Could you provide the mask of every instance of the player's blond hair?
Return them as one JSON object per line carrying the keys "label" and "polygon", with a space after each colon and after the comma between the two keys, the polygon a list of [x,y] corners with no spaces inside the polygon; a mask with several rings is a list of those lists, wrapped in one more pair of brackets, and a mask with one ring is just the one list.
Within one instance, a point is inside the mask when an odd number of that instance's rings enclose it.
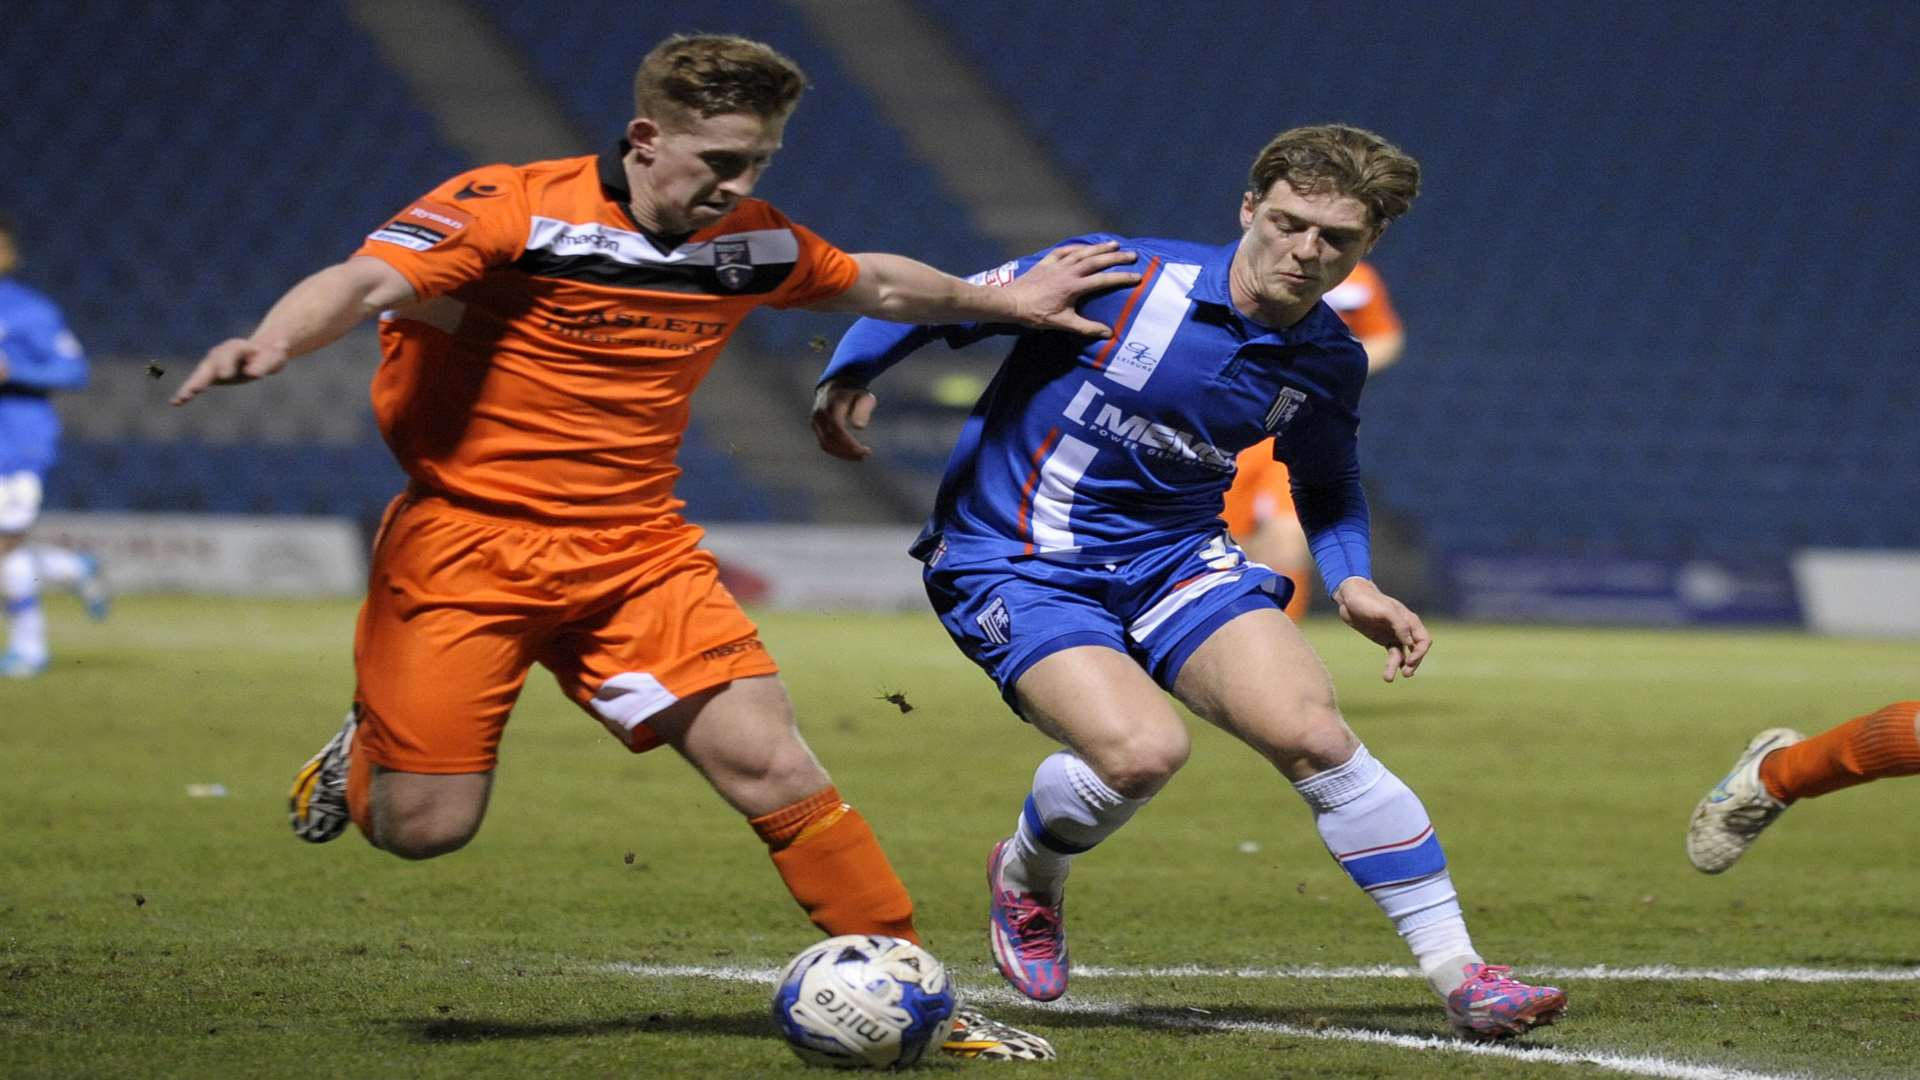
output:
{"label": "player's blond hair", "polygon": [[634,77],[635,115],[666,124],[730,113],[746,113],[765,119],[785,118],[792,110],[809,82],[797,64],[767,44],[738,36],[681,34],[667,38],[646,55]]}
{"label": "player's blond hair", "polygon": [[1259,152],[1250,171],[1248,185],[1256,198],[1263,198],[1276,181],[1284,180],[1303,195],[1330,192],[1355,199],[1367,207],[1372,225],[1379,227],[1405,213],[1419,192],[1420,166],[1416,160],[1374,132],[1343,124],[1325,124],[1292,128],[1277,135]]}

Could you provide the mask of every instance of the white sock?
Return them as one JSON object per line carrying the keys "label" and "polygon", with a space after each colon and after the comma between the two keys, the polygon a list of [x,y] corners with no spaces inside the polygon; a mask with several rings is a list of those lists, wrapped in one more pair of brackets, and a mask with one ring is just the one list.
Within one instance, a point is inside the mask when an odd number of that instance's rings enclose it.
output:
{"label": "white sock", "polygon": [[69,588],[74,587],[87,576],[87,560],[80,554],[71,550],[51,545],[35,544],[27,547],[38,567],[39,577],[43,583]]}
{"label": "white sock", "polygon": [[1043,760],[1035,772],[1033,786],[1001,864],[1001,887],[1017,892],[1035,893],[1057,899],[1074,857],[1098,844],[1126,823],[1149,799],[1127,799],[1103,782],[1087,764],[1070,751],[1062,749]]}
{"label": "white sock", "polygon": [[1443,997],[1464,982],[1464,965],[1481,962],[1471,943],[1444,856],[1425,808],[1411,790],[1361,747],[1346,763],[1293,785],[1313,810],[1322,840],[1354,881],[1374,899],[1410,947],[1428,980]]}
{"label": "white sock", "polygon": [[41,663],[47,659],[46,621],[39,599],[38,582],[35,575],[35,561],[25,548],[17,548],[0,561],[0,594],[4,595],[8,627],[8,650],[30,663]]}

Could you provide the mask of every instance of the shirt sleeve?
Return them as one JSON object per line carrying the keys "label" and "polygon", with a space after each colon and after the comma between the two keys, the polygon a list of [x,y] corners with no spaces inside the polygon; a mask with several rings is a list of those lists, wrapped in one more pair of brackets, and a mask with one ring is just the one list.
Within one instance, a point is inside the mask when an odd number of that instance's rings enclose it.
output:
{"label": "shirt sleeve", "polygon": [[84,387],[88,380],[88,362],[82,346],[67,326],[58,308],[49,302],[31,304],[26,310],[13,313],[0,337],[0,356],[4,356],[7,366],[5,383],[35,390],[74,390]]}
{"label": "shirt sleeve", "polygon": [[1365,369],[1363,357],[1353,355],[1327,371],[1346,373],[1335,381],[1330,396],[1317,399],[1275,443],[1275,457],[1288,465],[1295,509],[1321,577],[1330,593],[1349,577],[1371,578],[1370,514],[1360,477],[1357,432],[1359,422],[1356,410]]}
{"label": "shirt sleeve", "polygon": [[770,301],[769,306],[782,309],[807,306],[843,293],[859,279],[860,267],[853,257],[804,226],[786,220],[785,225],[794,236],[799,249],[794,271]]}
{"label": "shirt sleeve", "polygon": [[406,277],[420,300],[442,295],[520,257],[526,246],[530,206],[523,179],[513,167],[496,165],[474,170],[452,178],[408,206],[368,236],[354,254],[380,258]]}

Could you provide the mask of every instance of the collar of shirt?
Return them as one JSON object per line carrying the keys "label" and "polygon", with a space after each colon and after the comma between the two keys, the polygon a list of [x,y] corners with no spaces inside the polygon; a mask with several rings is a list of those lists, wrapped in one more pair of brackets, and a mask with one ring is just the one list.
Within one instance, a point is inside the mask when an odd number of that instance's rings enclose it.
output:
{"label": "collar of shirt", "polygon": [[611,152],[602,152],[597,159],[598,178],[606,198],[617,205],[623,217],[663,253],[670,253],[688,240],[694,233],[674,234],[662,234],[654,232],[639,223],[632,213],[632,193],[624,163],[625,154],[631,149],[631,144],[622,137]]}

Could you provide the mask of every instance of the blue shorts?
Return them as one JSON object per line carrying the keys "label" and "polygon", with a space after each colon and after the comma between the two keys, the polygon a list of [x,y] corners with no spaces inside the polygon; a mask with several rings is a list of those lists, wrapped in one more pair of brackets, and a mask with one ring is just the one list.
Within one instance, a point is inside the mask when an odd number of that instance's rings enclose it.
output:
{"label": "blue shorts", "polygon": [[1263,565],[1249,561],[1224,532],[1198,543],[1191,537],[1108,564],[1075,565],[1026,556],[960,566],[942,564],[926,567],[922,577],[936,614],[961,650],[992,677],[1015,712],[1013,688],[1019,677],[1045,656],[1086,644],[1108,647],[1133,657],[1158,685],[1169,690],[1189,657],[1215,630],[1240,614],[1266,608],[1285,608],[1295,584]]}

